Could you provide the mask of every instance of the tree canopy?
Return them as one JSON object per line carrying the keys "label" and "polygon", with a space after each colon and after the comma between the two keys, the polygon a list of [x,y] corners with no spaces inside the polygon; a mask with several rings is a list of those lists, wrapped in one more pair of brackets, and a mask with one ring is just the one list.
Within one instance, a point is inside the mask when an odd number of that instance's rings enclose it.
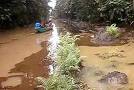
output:
{"label": "tree canopy", "polygon": [[16,26],[17,25],[24,25],[32,23],[33,21],[40,18],[40,17],[44,17],[46,18],[48,14],[49,7],[48,6],[48,0],[0,0],[0,27]]}
{"label": "tree canopy", "polygon": [[57,0],[57,4],[55,10],[57,14],[57,17],[65,17],[67,18],[80,20],[85,21],[95,21],[99,20],[103,21],[118,22],[123,22],[132,23],[130,22],[134,21],[134,0]]}

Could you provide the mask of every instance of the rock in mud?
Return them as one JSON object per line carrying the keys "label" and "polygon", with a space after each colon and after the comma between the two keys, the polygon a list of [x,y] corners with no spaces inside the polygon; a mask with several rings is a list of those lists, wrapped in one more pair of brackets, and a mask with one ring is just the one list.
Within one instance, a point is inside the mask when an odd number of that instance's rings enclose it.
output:
{"label": "rock in mud", "polygon": [[101,78],[99,81],[103,83],[114,84],[123,84],[121,85],[126,84],[128,83],[128,78],[126,74],[124,73],[119,72],[117,71],[113,71],[115,72],[111,72]]}

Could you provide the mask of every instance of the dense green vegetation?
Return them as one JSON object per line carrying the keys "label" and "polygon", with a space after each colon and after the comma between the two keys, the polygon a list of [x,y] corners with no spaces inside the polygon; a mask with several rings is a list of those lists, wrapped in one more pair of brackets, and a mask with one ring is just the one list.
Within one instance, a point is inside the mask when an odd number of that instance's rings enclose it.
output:
{"label": "dense green vegetation", "polygon": [[80,57],[79,51],[75,44],[75,42],[77,38],[76,37],[78,36],[72,36],[68,33],[65,35],[60,37],[60,41],[59,46],[57,52],[56,68],[53,75],[50,76],[47,80],[41,77],[37,77],[35,80],[37,81],[38,85],[44,88],[44,90],[76,90],[76,81],[73,76],[75,76],[75,73],[72,72],[76,71],[76,73],[79,69]]}
{"label": "dense green vegetation", "polygon": [[46,80],[45,78],[41,77],[37,77],[36,79],[37,83],[41,86],[38,86],[44,88],[44,90],[74,90],[75,86],[74,88],[75,84],[75,82],[73,78],[69,77],[70,76],[60,75],[55,74],[51,76],[50,75],[49,79]]}
{"label": "dense green vegetation", "polygon": [[1,0],[0,3],[0,27],[7,27],[12,26],[25,25],[29,24],[36,20],[41,18],[42,17],[46,18],[48,14],[48,10],[49,8],[47,2],[48,4],[48,0]]}
{"label": "dense green vegetation", "polygon": [[132,23],[134,20],[134,1],[132,0],[57,0],[57,3],[55,11],[56,11],[58,17],[74,19],[78,20],[87,21],[108,21],[112,23],[118,23],[122,22],[132,24]]}
{"label": "dense green vegetation", "polygon": [[77,39],[76,37],[78,36],[71,37],[69,33],[68,32],[65,36],[61,36],[60,39],[59,47],[57,53],[57,65],[58,65],[60,69],[60,73],[65,74],[71,75],[70,74],[72,73],[70,72],[76,71],[80,70],[79,69],[80,58],[79,49],[76,47],[75,42]]}
{"label": "dense green vegetation", "polygon": [[116,27],[116,24],[112,24],[111,26],[107,26],[106,28],[106,32],[110,35],[116,38],[120,36],[120,33],[118,27]]}

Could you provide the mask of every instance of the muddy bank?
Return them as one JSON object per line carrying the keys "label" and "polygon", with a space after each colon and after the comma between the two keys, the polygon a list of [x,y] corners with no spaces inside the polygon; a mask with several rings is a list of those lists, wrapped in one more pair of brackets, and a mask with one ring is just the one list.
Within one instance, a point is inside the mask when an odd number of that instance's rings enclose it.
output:
{"label": "muddy bank", "polygon": [[83,45],[98,46],[115,46],[127,44],[129,39],[130,38],[134,36],[134,33],[131,27],[122,28],[118,28],[118,30],[120,34],[121,35],[117,38],[111,36],[107,33],[106,32],[106,25],[96,24],[92,24],[88,22],[76,22],[69,20],[64,19],[60,19],[56,21],[60,22],[58,23],[62,25],[63,30],[65,30],[74,34],[77,34],[81,36],[79,41],[77,42],[79,46],[80,44]]}

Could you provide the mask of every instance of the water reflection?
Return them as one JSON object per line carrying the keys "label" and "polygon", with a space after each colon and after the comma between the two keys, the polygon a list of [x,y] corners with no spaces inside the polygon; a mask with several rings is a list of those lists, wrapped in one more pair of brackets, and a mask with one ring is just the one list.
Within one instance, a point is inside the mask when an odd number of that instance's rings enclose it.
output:
{"label": "water reflection", "polygon": [[[49,40],[48,39],[49,45],[48,50],[49,52],[48,57],[51,57],[51,60],[54,61],[56,60],[56,55],[57,57],[56,52],[59,41],[59,35],[58,30],[55,24],[53,22],[53,29],[52,34]],[[53,74],[53,65],[51,65],[49,66],[50,70],[50,74]]]}
{"label": "water reflection", "polygon": [[54,9],[56,4],[56,0],[49,0],[51,1],[47,4],[53,9]]}

